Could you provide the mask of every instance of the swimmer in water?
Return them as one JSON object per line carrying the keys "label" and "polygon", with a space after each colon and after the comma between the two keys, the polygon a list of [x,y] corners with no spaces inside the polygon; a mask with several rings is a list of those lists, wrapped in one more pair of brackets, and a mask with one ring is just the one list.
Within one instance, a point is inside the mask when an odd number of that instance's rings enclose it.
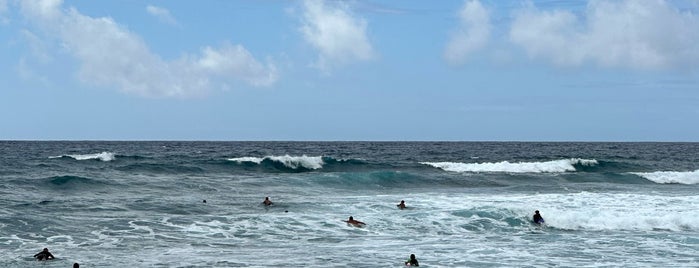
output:
{"label": "swimmer in water", "polygon": [[404,200],[401,200],[399,204],[396,206],[400,209],[405,209],[406,207]]}
{"label": "swimmer in water", "polygon": [[265,206],[269,206],[273,204],[273,202],[268,198],[270,197],[266,197],[264,201],[262,202]]}
{"label": "swimmer in water", "polygon": [[406,266],[419,266],[419,263],[417,259],[416,258],[415,254],[411,254],[410,257],[405,263]]}

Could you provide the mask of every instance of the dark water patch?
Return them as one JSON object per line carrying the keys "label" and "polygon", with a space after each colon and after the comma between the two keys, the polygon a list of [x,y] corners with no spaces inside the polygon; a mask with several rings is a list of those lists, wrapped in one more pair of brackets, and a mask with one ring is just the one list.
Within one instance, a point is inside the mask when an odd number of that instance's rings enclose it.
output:
{"label": "dark water patch", "polygon": [[79,176],[65,175],[67,176],[55,176],[42,179],[39,180],[38,186],[46,189],[71,190],[94,189],[94,188],[109,185],[109,183],[99,179],[90,178]]}
{"label": "dark water patch", "polygon": [[127,172],[151,173],[160,174],[167,174],[190,173],[204,173],[205,171],[203,168],[194,166],[175,164],[149,163],[136,163],[118,167],[117,166],[116,170]]}

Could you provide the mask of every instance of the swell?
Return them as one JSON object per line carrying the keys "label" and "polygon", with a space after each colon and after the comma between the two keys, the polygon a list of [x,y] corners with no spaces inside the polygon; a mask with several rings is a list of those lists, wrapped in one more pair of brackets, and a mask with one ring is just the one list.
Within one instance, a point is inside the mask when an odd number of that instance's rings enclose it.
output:
{"label": "swell", "polygon": [[55,190],[55,189],[62,190],[75,190],[90,189],[109,185],[109,183],[103,180],[98,179],[72,175],[66,175],[62,176],[55,176],[43,178],[39,180],[38,185],[43,188]]}

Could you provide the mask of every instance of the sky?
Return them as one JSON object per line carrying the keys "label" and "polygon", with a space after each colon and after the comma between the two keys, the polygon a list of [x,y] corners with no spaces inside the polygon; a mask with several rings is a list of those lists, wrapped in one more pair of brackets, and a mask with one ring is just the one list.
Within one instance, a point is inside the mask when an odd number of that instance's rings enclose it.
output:
{"label": "sky", "polygon": [[699,141],[699,0],[543,0],[521,1],[480,0],[438,1],[408,0],[295,1],[133,0],[109,1],[74,0],[0,0],[0,140],[195,140],[392,141]]}

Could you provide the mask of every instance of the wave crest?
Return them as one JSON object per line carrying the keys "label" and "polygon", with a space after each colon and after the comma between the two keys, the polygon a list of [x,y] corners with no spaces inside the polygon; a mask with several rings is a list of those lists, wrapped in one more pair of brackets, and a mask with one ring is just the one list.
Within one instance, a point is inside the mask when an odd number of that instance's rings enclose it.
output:
{"label": "wave crest", "polygon": [[421,164],[429,165],[446,171],[459,172],[472,172],[476,173],[483,172],[527,173],[555,173],[572,172],[576,171],[575,165],[593,166],[598,164],[597,160],[591,159],[583,159],[573,158],[571,159],[565,159],[540,162],[525,162],[511,163],[507,161],[492,163],[471,163],[449,162],[421,162]]}
{"label": "wave crest", "polygon": [[667,171],[648,172],[644,173],[640,172],[636,173],[631,173],[639,176],[656,183],[665,184],[689,184],[687,185],[695,184],[699,184],[699,169],[694,171],[685,172]]}
{"label": "wave crest", "polygon": [[77,154],[69,155],[53,156],[48,158],[72,158],[76,160],[98,160],[106,162],[115,160],[115,156],[114,153],[108,152],[100,152],[102,153],[88,154]]}
{"label": "wave crest", "polygon": [[231,158],[227,160],[232,161],[239,163],[244,163],[246,162],[258,164],[258,165],[266,161],[274,162],[283,164],[285,167],[296,170],[297,169],[310,169],[312,170],[321,169],[325,163],[322,156],[295,156],[286,155],[282,156],[266,156],[262,158],[256,157],[247,157]]}

